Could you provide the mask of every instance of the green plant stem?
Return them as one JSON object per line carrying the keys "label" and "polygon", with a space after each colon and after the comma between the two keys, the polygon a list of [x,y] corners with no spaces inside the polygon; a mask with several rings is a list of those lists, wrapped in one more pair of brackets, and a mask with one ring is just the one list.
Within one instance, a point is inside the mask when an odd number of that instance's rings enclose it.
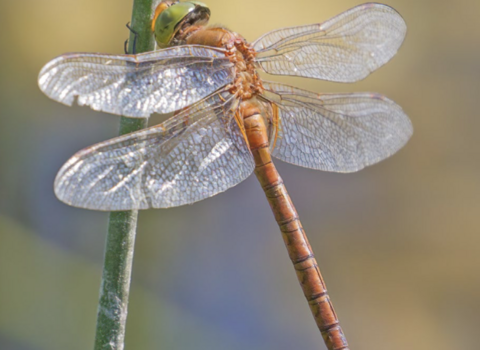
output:
{"label": "green plant stem", "polygon": [[[104,264],[97,317],[97,321],[94,350],[122,350],[124,346],[125,329],[128,309],[128,303],[137,221],[138,211],[110,212],[105,251]],[[152,4],[153,0],[134,0],[131,24],[131,28],[138,33],[135,50],[138,53],[154,50],[154,40],[150,27],[153,14]],[[147,127],[147,119],[136,119],[121,117],[120,126],[120,135],[132,132]],[[131,32],[129,42],[129,52],[133,52],[135,34]]]}

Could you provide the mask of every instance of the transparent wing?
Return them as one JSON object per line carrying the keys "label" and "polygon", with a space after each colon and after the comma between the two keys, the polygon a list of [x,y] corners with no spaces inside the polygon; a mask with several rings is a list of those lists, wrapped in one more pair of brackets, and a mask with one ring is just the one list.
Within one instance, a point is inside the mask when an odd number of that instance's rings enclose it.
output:
{"label": "transparent wing", "polygon": [[372,3],[368,3],[353,8],[323,23],[282,29],[270,32],[255,41],[253,45],[259,56],[256,60],[260,68],[271,74],[301,76],[339,82],[353,82],[363,79],[372,72],[386,63],[395,55],[402,43],[406,34],[406,24],[400,15],[391,7],[384,5]]}
{"label": "transparent wing", "polygon": [[233,66],[222,50],[198,46],[181,46],[137,55],[115,55],[88,53],[71,53],[60,56],[47,63],[40,72],[38,80],[40,88],[50,98],[67,105],[71,105],[77,96],[79,105],[89,105],[92,109],[131,117],[147,117],[154,113],[169,113],[190,105],[204,98],[232,81],[234,76]]}
{"label": "transparent wing", "polygon": [[76,153],[61,169],[57,175],[54,186],[57,197],[64,202],[74,206],[99,210],[122,210],[156,208],[164,208],[193,203],[224,191],[242,181],[250,175],[254,168],[254,162],[248,147],[234,118],[238,103],[235,97],[228,93],[217,93],[205,101],[199,103],[173,117],[162,124],[96,144]]}
{"label": "transparent wing", "polygon": [[280,125],[277,141],[271,155],[286,162],[309,168],[337,172],[354,172],[385,159],[399,150],[406,143],[413,133],[413,129],[409,119],[398,105],[382,95],[367,93],[337,94],[317,94],[282,84],[263,82],[266,90],[264,97],[277,105]]}

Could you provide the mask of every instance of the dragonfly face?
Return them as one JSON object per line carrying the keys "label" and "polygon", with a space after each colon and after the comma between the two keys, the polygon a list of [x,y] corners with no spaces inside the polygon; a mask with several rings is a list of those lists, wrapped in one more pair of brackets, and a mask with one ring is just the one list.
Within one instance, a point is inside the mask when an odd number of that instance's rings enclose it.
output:
{"label": "dragonfly face", "polygon": [[179,31],[187,30],[191,25],[204,25],[208,22],[210,15],[210,10],[206,5],[198,1],[178,2],[167,1],[165,2],[161,2],[157,7],[156,14],[153,25],[153,29],[157,43],[161,47],[166,47],[172,44],[172,41]]}

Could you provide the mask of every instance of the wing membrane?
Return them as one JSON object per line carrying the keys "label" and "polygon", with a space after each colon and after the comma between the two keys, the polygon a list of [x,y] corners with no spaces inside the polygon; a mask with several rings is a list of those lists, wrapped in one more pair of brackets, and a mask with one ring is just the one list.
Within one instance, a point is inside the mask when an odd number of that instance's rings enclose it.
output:
{"label": "wing membrane", "polygon": [[196,202],[226,190],[242,181],[251,174],[254,168],[254,161],[240,130],[233,117],[238,105],[236,98],[228,93],[217,93],[205,101],[197,104],[159,125],[97,144],[78,152],[60,169],[55,181],[55,192],[58,198],[70,205],[97,210],[122,210],[173,207]]}
{"label": "wing membrane", "polygon": [[301,76],[339,82],[353,82],[363,79],[372,72],[386,63],[395,55],[402,43],[406,34],[406,24],[400,15],[391,7],[384,5],[372,3],[368,3],[353,8],[321,24],[285,28],[268,33],[254,42],[253,46],[260,55],[256,60],[260,68],[271,74]]}
{"label": "wing membrane", "polygon": [[233,80],[234,74],[233,65],[224,55],[223,50],[197,46],[182,46],[136,55],[114,55],[87,53],[73,53],[60,56],[47,63],[40,72],[38,81],[42,91],[50,98],[70,106],[77,96],[79,105],[89,105],[92,109],[131,117],[147,117],[154,113],[168,113],[185,107],[199,101]]}
{"label": "wing membrane", "polygon": [[354,172],[385,159],[399,150],[408,140],[412,134],[413,129],[409,119],[398,105],[382,95],[366,93],[338,94],[317,94],[282,84],[263,82],[266,89],[265,97],[277,105],[280,121],[280,127],[278,136],[272,155],[286,162],[309,168],[337,172]]}

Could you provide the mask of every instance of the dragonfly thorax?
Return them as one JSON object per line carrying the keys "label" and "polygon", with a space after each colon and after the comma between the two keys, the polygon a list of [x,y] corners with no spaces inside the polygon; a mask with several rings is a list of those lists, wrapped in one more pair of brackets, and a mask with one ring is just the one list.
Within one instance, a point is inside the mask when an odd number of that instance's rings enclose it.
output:
{"label": "dragonfly thorax", "polygon": [[198,45],[218,47],[226,49],[226,55],[234,65],[235,69],[235,77],[233,82],[228,86],[228,90],[233,94],[235,94],[243,100],[252,98],[254,95],[263,93],[263,86],[256,70],[254,61],[256,56],[256,52],[253,48],[242,36],[223,27],[202,27],[191,34],[186,40],[187,45]]}
{"label": "dragonfly thorax", "polygon": [[[235,33],[237,37],[234,42],[231,50],[235,49],[230,59],[235,63],[236,73],[235,81],[229,87],[231,93],[238,94],[242,100],[249,99],[258,94],[263,93],[263,86],[258,74],[256,71],[254,61],[256,54],[255,50],[241,37]],[[229,48],[228,44],[226,48]]]}

